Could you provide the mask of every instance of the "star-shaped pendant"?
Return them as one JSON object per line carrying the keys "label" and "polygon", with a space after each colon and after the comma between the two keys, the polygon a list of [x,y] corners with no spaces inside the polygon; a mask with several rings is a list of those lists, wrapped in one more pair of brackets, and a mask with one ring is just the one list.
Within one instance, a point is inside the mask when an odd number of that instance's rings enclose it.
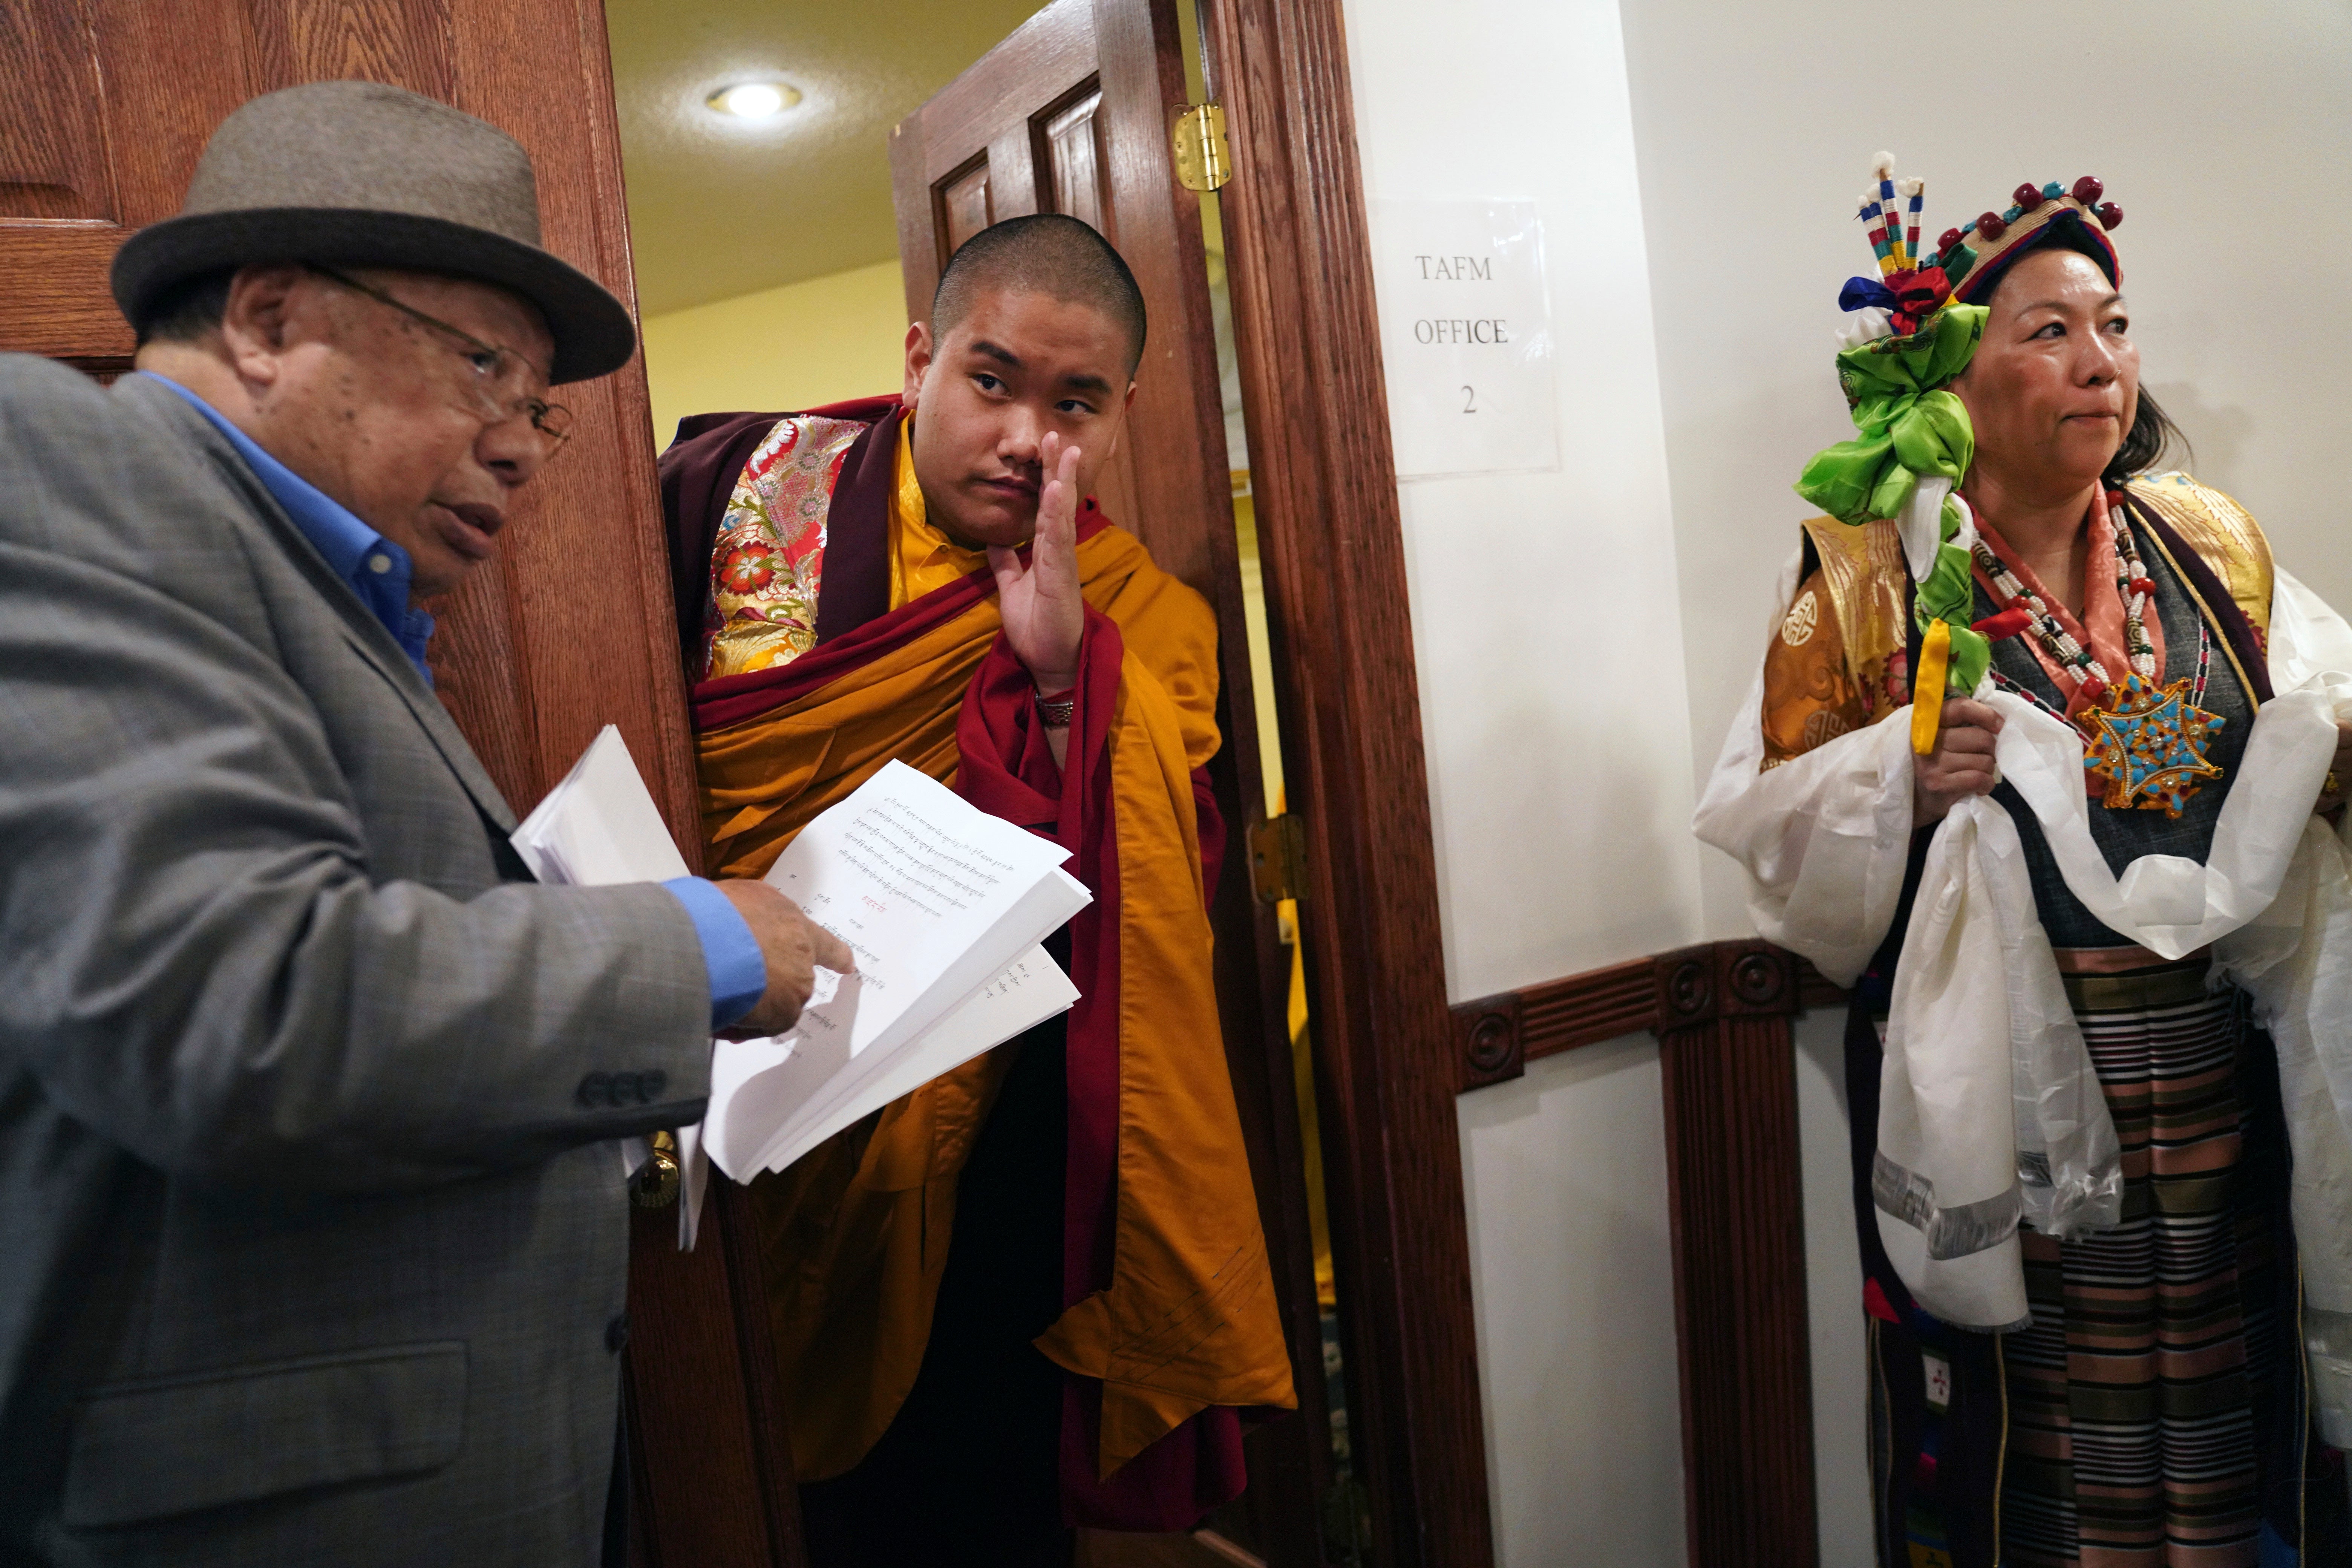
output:
{"label": "star-shaped pendant", "polygon": [[2135,674],[2109,687],[2107,705],[2085,710],[2075,721],[2085,736],[2084,768],[2108,781],[2103,803],[2107,808],[2162,809],[2175,818],[2203,779],[2221,776],[2223,769],[2207,760],[2202,748],[2210,732],[2222,728],[2227,721],[2189,702],[2186,677],[2159,689]]}

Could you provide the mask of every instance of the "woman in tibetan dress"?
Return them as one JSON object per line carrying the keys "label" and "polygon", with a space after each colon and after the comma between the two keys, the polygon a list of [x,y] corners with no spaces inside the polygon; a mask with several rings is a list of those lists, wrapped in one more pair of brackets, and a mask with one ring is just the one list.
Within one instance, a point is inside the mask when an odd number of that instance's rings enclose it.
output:
{"label": "woman in tibetan dress", "polygon": [[1850,282],[1843,302],[1864,314],[1839,363],[1861,437],[1819,456],[1798,489],[1832,513],[1805,523],[1755,695],[1727,742],[1696,826],[1748,868],[1759,928],[1853,987],[1846,1068],[1870,1354],[1869,1430],[1878,1562],[1905,1567],[2079,1564],[2217,1568],[2347,1563],[2341,1446],[2352,1439],[2352,1368],[2337,1358],[2352,1298],[2340,1178],[2352,1165],[2333,1080],[2352,1090],[2352,1025],[2326,989],[2352,924],[2325,918],[2352,886],[2336,829],[2352,765],[2325,672],[2352,669],[2352,630],[2274,563],[2252,516],[2182,472],[2149,473],[2172,427],[2143,393],[2098,182],[2034,187],[1919,256],[1917,187],[1881,163],[1879,197],[1865,202],[1883,276]]}

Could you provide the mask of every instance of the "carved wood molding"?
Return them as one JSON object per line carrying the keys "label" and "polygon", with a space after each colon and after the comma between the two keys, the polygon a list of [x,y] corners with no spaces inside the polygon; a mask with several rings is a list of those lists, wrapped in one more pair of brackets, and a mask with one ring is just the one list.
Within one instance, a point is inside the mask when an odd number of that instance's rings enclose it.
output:
{"label": "carved wood molding", "polygon": [[1521,1077],[1527,1061],[1650,1028],[1657,1015],[1653,959],[1641,959],[1459,1005],[1453,1009],[1459,1047],[1460,1089],[1464,1091]]}
{"label": "carved wood molding", "polygon": [[1528,1060],[1649,1029],[1659,1037],[1675,1272],[1689,1563],[1746,1562],[1809,1566],[1816,1562],[1809,1356],[1790,1019],[1805,1006],[1841,1003],[1844,994],[1808,963],[1765,942],[1706,943],[1524,988],[1454,1006],[1457,1080],[1463,1092],[1521,1077]]}
{"label": "carved wood molding", "polygon": [[[1457,1005],[1451,1009],[1454,1026],[1458,1092],[1466,1092],[1522,1077],[1528,1061],[1659,1027],[1667,1004],[1655,977],[1658,964],[1681,954],[1666,954],[1585,972]],[[1788,955],[1796,971],[1800,1007],[1843,1005],[1847,994],[1805,960]],[[1685,977],[1685,987],[1696,984],[1696,977]]]}
{"label": "carved wood molding", "polygon": [[1802,973],[1795,956],[1759,942],[1717,943],[1661,955],[1654,967],[1673,1236],[1689,1561],[1697,1564],[1748,1561],[1803,1567],[1817,1561],[1800,1161],[1790,1022],[1802,1005]]}

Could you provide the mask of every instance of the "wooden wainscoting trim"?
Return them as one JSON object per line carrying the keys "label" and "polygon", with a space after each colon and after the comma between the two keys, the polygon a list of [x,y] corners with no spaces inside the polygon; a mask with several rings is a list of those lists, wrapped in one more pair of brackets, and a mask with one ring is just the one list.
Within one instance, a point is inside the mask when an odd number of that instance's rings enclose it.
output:
{"label": "wooden wainscoting trim", "polygon": [[1650,1028],[1656,1016],[1653,959],[1646,958],[1543,983],[1454,1007],[1459,1047],[1460,1087],[1463,1091],[1521,1077],[1527,1061]]}
{"label": "wooden wainscoting trim", "polygon": [[1810,1378],[1791,1020],[1804,1006],[1842,1005],[1846,993],[1796,955],[1753,940],[1700,945],[1540,984],[1454,1006],[1457,1080],[1463,1092],[1522,1077],[1528,1060],[1646,1030],[1659,1037],[1675,1270],[1689,1563],[1809,1565],[1817,1562]]}
{"label": "wooden wainscoting trim", "polygon": [[[1454,1005],[1451,1010],[1455,1033],[1458,1093],[1521,1078],[1528,1061],[1655,1028],[1660,1017],[1654,977],[1659,955],[1555,979]],[[1799,1000],[1802,1008],[1843,1005],[1848,994],[1805,960],[1790,956],[1797,966]]]}
{"label": "wooden wainscoting trim", "polygon": [[1689,1562],[1696,1565],[1748,1561],[1807,1568],[1817,1563],[1808,1331],[1791,1021],[1802,1004],[1801,969],[1794,956],[1761,942],[1721,942],[1662,955],[1654,965],[1673,1237]]}

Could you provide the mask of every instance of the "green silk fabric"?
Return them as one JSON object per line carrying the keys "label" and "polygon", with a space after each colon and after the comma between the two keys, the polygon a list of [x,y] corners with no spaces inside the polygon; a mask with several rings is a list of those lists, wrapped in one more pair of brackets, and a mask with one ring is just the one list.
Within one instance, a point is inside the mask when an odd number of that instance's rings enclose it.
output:
{"label": "green silk fabric", "polygon": [[[1842,351],[1837,358],[1841,384],[1859,436],[1818,452],[1806,465],[1795,489],[1800,495],[1842,522],[1855,526],[1899,516],[1923,478],[1938,477],[1960,483],[1973,457],[1973,433],[1966,408],[1946,387],[1970,363],[1989,313],[1983,306],[1948,305],[1909,336],[1882,338]],[[1990,668],[1990,643],[1970,628],[1973,586],[1969,552],[1952,542],[1960,522],[1958,508],[1947,498],[1941,514],[1940,542],[1934,565],[1916,591],[1915,616],[1921,628],[1940,618],[1950,627],[1949,690],[1964,695],[1972,692]]]}

